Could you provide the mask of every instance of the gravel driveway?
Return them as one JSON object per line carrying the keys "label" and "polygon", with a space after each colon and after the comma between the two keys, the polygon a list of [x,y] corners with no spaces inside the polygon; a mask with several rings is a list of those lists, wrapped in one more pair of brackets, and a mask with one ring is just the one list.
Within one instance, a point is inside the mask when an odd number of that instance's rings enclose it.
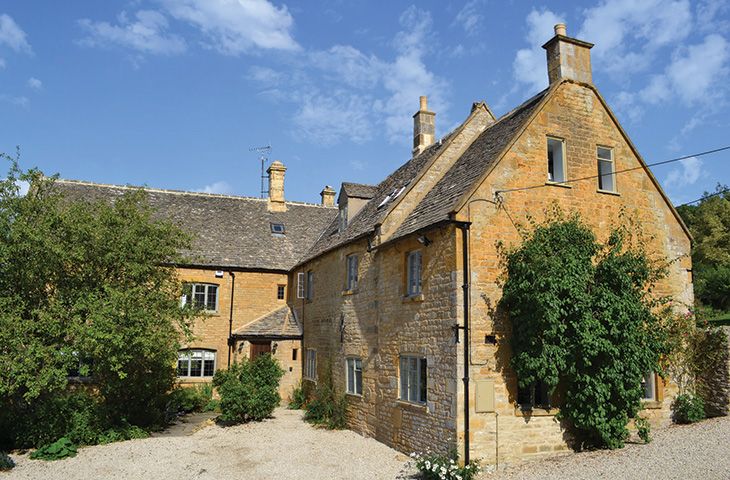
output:
{"label": "gravel driveway", "polygon": [[214,425],[207,426],[190,435],[178,436],[162,436],[79,449],[77,457],[51,462],[30,460],[27,455],[12,456],[18,465],[7,474],[0,473],[0,479],[84,479],[152,479],[156,480],[217,479],[304,479],[308,480],[329,479],[395,479],[404,469],[408,457],[372,439],[365,438],[351,431],[330,431],[312,427],[301,420],[302,412],[283,409],[276,410],[273,418],[263,422],[224,428]]}
{"label": "gravel driveway", "polygon": [[629,444],[623,449],[611,451],[600,451],[571,454],[524,464],[496,474],[483,474],[482,479],[499,480],[513,479],[528,480],[546,480],[569,479],[573,480],[616,479],[625,480],[666,479],[730,480],[730,416],[708,420],[692,425],[675,425],[652,432],[653,441],[648,444]]}

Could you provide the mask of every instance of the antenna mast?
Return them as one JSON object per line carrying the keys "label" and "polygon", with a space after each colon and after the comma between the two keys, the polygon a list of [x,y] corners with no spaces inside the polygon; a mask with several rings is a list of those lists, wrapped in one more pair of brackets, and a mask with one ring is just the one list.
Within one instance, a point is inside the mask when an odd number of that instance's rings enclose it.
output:
{"label": "antenna mast", "polygon": [[264,199],[268,195],[269,191],[266,187],[267,176],[266,173],[266,165],[269,159],[269,154],[272,149],[271,145],[270,144],[260,147],[253,147],[248,150],[252,152],[257,152],[259,155],[259,159],[261,162],[261,183],[260,198]]}

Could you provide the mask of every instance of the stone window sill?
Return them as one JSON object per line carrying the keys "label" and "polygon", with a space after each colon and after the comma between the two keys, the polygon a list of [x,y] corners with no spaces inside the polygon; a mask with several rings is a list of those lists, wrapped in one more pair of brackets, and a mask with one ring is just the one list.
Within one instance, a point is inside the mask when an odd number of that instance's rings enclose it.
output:
{"label": "stone window sill", "polygon": [[599,189],[597,189],[597,193],[605,194],[609,195],[620,196],[620,193],[615,191],[611,191]]}
{"label": "stone window sill", "polygon": [[342,292],[342,296],[348,296],[356,294],[360,291],[356,288],[357,289],[349,290],[343,290]]}
{"label": "stone window sill", "polygon": [[566,183],[550,181],[546,181],[545,185],[550,186],[560,187],[565,188],[573,188],[572,185],[570,185]]}
{"label": "stone window sill", "polygon": [[346,392],[346,397],[352,400],[361,401],[363,400],[363,395],[349,392]]}
{"label": "stone window sill", "polygon": [[540,408],[534,408],[527,410],[522,409],[518,404],[515,408],[515,416],[520,417],[548,417],[555,416],[558,412],[557,408],[548,409]]}
{"label": "stone window sill", "polygon": [[422,293],[420,294],[412,295],[408,295],[404,296],[402,302],[404,303],[423,302],[424,300],[424,294]]}
{"label": "stone window sill", "polygon": [[642,403],[642,409],[661,409],[662,407],[662,402],[654,400],[643,400]]}
{"label": "stone window sill", "polygon": [[396,401],[396,405],[402,408],[408,409],[417,412],[424,413],[428,413],[428,408],[427,404],[416,403],[404,400],[398,399]]}

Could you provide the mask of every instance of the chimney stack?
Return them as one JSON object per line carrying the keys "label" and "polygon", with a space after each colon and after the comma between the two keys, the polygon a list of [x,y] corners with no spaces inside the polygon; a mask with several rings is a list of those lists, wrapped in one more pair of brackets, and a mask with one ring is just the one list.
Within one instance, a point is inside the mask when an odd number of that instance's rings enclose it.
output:
{"label": "chimney stack", "polygon": [[429,146],[434,143],[435,137],[435,113],[428,111],[427,96],[420,96],[420,106],[419,111],[414,114],[414,130],[413,153],[414,156],[418,155]]}
{"label": "chimney stack", "polygon": [[590,50],[593,44],[567,36],[566,25],[561,23],[554,26],[555,36],[543,45],[547,53],[548,74],[550,85],[563,79],[569,79],[584,83],[592,83],[592,73],[590,55]]}
{"label": "chimney stack", "polygon": [[321,205],[327,207],[333,207],[335,204],[335,198],[336,192],[331,186],[327,185],[320,193],[322,201],[321,200]]}
{"label": "chimney stack", "polygon": [[267,170],[269,177],[269,187],[268,210],[272,212],[282,212],[287,210],[284,195],[284,180],[286,168],[280,161],[276,160],[271,164]]}

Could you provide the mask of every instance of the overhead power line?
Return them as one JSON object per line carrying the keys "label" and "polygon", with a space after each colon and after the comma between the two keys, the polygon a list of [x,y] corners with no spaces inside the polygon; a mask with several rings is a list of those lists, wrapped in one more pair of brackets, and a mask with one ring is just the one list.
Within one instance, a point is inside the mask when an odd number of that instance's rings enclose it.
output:
{"label": "overhead power line", "polygon": [[566,180],[561,182],[553,182],[549,184],[542,183],[524,187],[495,191],[495,195],[506,193],[542,188],[557,184],[562,185],[582,181],[594,179],[604,176],[612,175],[614,176],[619,174],[654,166],[662,165],[680,161],[695,157],[699,157],[727,150],[730,150],[730,145],[722,147],[698,153],[684,156],[662,161],[616,171],[610,174],[606,174],[602,175],[598,174],[589,176]]}
{"label": "overhead power line", "polygon": [[702,197],[695,200],[678,205],[676,206],[678,207],[690,205],[704,200],[713,197],[724,194],[730,192],[730,188],[729,188],[709,194],[703,195]]}

